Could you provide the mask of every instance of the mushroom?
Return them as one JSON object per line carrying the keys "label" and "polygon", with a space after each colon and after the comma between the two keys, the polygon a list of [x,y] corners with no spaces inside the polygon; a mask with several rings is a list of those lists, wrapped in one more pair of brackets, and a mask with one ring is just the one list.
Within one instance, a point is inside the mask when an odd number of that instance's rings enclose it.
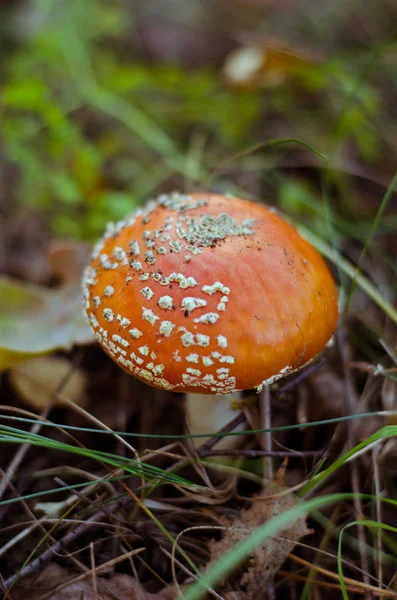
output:
{"label": "mushroom", "polygon": [[[188,394],[188,408],[195,402],[196,412],[201,413],[200,433],[216,431],[230,419],[236,392],[254,388],[258,391],[307,364],[321,351],[333,335],[338,315],[336,286],[327,266],[317,251],[287,222],[273,208],[227,195],[200,193],[188,195],[173,193],[161,196],[119,223],[109,225],[103,237],[94,248],[91,262],[84,275],[84,297],[87,316],[101,347],[126,371],[154,387]],[[198,429],[190,418],[191,433]],[[203,409],[203,394],[210,396]]]}

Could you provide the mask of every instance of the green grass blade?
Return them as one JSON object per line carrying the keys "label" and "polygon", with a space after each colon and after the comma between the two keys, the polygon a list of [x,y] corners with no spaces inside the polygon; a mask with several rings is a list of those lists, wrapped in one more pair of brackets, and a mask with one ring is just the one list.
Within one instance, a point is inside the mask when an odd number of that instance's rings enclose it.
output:
{"label": "green grass blade", "polygon": [[357,278],[360,273],[360,264],[363,257],[366,253],[371,244],[376,231],[380,224],[381,219],[385,211],[391,200],[397,183],[397,171],[393,177],[380,204],[379,208],[376,214],[372,225],[364,244],[357,262],[356,271],[352,281],[352,285],[346,302],[345,313],[347,312],[355,289],[357,284]]}
{"label": "green grass blade", "polygon": [[196,486],[191,482],[173,473],[135,459],[127,459],[111,453],[71,445],[42,436],[7,426],[0,426],[0,442],[20,444],[25,443],[44,448],[71,453],[102,462],[113,468],[123,469],[131,474],[151,482],[160,484],[165,483],[172,483],[185,486]]}
{"label": "green grass blade", "polygon": [[[387,417],[397,417],[397,410],[395,411],[377,411],[364,413],[360,413],[305,423],[299,423],[266,429],[249,430],[245,431],[224,433],[210,432],[192,435],[188,434],[155,434],[149,433],[127,432],[119,430],[109,430],[60,424],[49,421],[41,421],[41,426],[46,427],[53,427],[67,431],[74,431],[86,433],[94,433],[102,435],[118,435],[128,437],[144,437],[150,439],[179,440],[207,438],[210,436],[219,437],[223,437],[229,435],[255,435],[266,432],[271,432],[288,431],[297,429],[308,428],[339,423],[347,421],[369,418],[373,419],[374,416]],[[32,419],[0,414],[0,419],[27,423],[32,424],[37,424],[38,419]],[[389,373],[385,375],[390,377]]]}
{"label": "green grass blade", "polygon": [[343,574],[342,553],[342,541],[345,530],[353,526],[359,526],[370,527],[384,530],[392,532],[397,534],[397,528],[387,524],[381,523],[371,520],[366,520],[364,519],[351,522],[346,525],[341,529],[338,542],[337,562],[338,568],[338,572],[341,590],[344,600],[349,600],[346,587],[344,580]]}
{"label": "green grass blade", "polygon": [[380,429],[363,441],[351,449],[335,461],[327,468],[319,474],[314,476],[301,490],[300,495],[305,495],[310,492],[342,466],[349,460],[360,453],[369,449],[372,445],[381,440],[397,436],[397,426],[391,425],[390,426],[386,426]]}
{"label": "green grass blade", "polygon": [[397,311],[380,293],[377,287],[364,276],[357,272],[357,268],[340,254],[337,250],[333,248],[325,242],[317,235],[302,225],[297,225],[298,230],[304,238],[308,240],[318,251],[331,261],[337,265],[339,269],[350,277],[383,311],[396,325],[397,323]]}

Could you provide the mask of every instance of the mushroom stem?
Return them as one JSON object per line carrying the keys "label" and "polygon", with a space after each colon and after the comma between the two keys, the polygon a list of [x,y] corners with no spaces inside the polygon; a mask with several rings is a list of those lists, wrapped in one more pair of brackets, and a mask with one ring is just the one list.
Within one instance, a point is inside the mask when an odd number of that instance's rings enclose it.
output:
{"label": "mushroom stem", "polygon": [[[238,411],[242,396],[241,391],[229,394],[221,395],[211,395],[187,393],[185,397],[185,408],[188,422],[189,434],[194,435],[215,432],[219,430],[236,417],[236,411]],[[217,449],[226,449],[236,447],[239,441],[241,441],[241,436],[234,435],[221,437],[217,445]],[[192,438],[192,442],[195,447],[198,447],[206,442],[211,436],[204,438]],[[243,429],[243,424],[236,429],[238,431]]]}

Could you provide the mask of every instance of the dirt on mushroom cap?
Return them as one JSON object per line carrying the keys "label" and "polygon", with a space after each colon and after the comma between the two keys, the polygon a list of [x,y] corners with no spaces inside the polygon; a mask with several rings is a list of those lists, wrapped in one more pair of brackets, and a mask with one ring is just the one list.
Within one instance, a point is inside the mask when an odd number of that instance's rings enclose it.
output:
{"label": "dirt on mushroom cap", "polygon": [[176,391],[220,394],[257,387],[270,382],[302,366],[318,354],[333,334],[337,319],[337,293],[335,283],[321,256],[293,227],[268,207],[237,198],[208,193],[187,195],[175,194],[161,196],[124,221],[110,226],[94,250],[91,266],[87,268],[84,280],[84,296],[88,318],[102,347],[124,369],[152,386]]}

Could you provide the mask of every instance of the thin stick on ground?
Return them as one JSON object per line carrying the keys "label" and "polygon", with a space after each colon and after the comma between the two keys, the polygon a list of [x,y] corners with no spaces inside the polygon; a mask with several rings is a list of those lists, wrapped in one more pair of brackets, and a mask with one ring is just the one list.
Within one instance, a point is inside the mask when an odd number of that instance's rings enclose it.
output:
{"label": "thin stick on ground", "polygon": [[[382,506],[380,499],[381,493],[380,476],[378,460],[379,460],[379,448],[377,445],[372,452],[372,463],[374,474],[375,508],[376,506],[376,518],[379,523],[383,523]],[[381,557],[383,552],[382,535],[381,527],[376,530],[376,544],[378,556],[375,555],[376,570],[379,588],[383,586],[383,566]]]}
{"label": "thin stick on ground", "polygon": [[[104,517],[108,519],[108,515],[113,510],[117,510],[123,506],[131,502],[131,498],[126,496],[112,503],[107,505],[107,512],[102,508],[74,529],[68,532],[62,539],[58,540],[50,547],[23,568],[18,575],[18,578],[26,577],[38,571],[44,564],[52,559],[55,554],[60,552],[82,535],[88,532],[91,526]],[[12,575],[3,582],[8,589],[14,582],[17,576]]]}
{"label": "thin stick on ground", "polygon": [[[79,361],[78,359],[61,380],[58,385],[54,393],[49,397],[47,406],[45,407],[40,415],[40,420],[30,428],[30,433],[34,435],[39,433],[42,425],[42,421],[46,420],[52,409],[57,395],[61,393],[76,369]],[[30,443],[25,443],[20,446],[7,468],[4,476],[0,482],[0,501],[9,484],[13,479],[17,470],[24,459],[30,447]]]}
{"label": "thin stick on ground", "polygon": [[262,448],[268,453],[264,462],[264,475],[268,480],[273,480],[274,472],[273,464],[272,445],[271,418],[271,405],[270,386],[265,385],[260,395],[260,417],[261,427],[266,430],[263,435]]}
{"label": "thin stick on ground", "polygon": [[[199,452],[201,458],[213,456],[226,456],[239,457],[256,458],[260,457],[295,458],[303,457],[302,458],[320,457],[324,455],[327,450],[324,448],[317,450],[302,451],[298,450],[280,451],[256,449],[217,449]],[[331,455],[327,454],[328,458]]]}
{"label": "thin stick on ground", "polygon": [[[216,434],[223,433],[229,433],[241,424],[245,423],[245,416],[241,411],[237,416],[219,430]],[[214,436],[199,447],[197,451],[198,456],[201,457],[201,451],[205,452],[211,449],[221,439],[219,435]]]}
{"label": "thin stick on ground", "polygon": [[[355,393],[351,372],[347,367],[350,357],[346,355],[346,345],[341,331],[339,331],[336,337],[340,355],[342,360],[343,370],[346,387],[345,399],[347,414],[351,415],[355,413],[355,408],[353,400]],[[357,521],[361,519],[363,515],[362,503],[360,495],[360,485],[358,467],[356,460],[349,463],[351,478],[351,483],[354,494],[354,499],[353,503]],[[368,574],[369,572],[369,562],[368,557],[364,549],[366,545],[365,529],[360,523],[357,527],[358,549],[360,560],[361,568],[363,572],[363,580],[365,585],[369,586],[370,582]],[[354,438],[351,420],[347,422],[348,431],[348,445],[350,449],[354,446]],[[369,593],[364,597],[369,600]]]}

